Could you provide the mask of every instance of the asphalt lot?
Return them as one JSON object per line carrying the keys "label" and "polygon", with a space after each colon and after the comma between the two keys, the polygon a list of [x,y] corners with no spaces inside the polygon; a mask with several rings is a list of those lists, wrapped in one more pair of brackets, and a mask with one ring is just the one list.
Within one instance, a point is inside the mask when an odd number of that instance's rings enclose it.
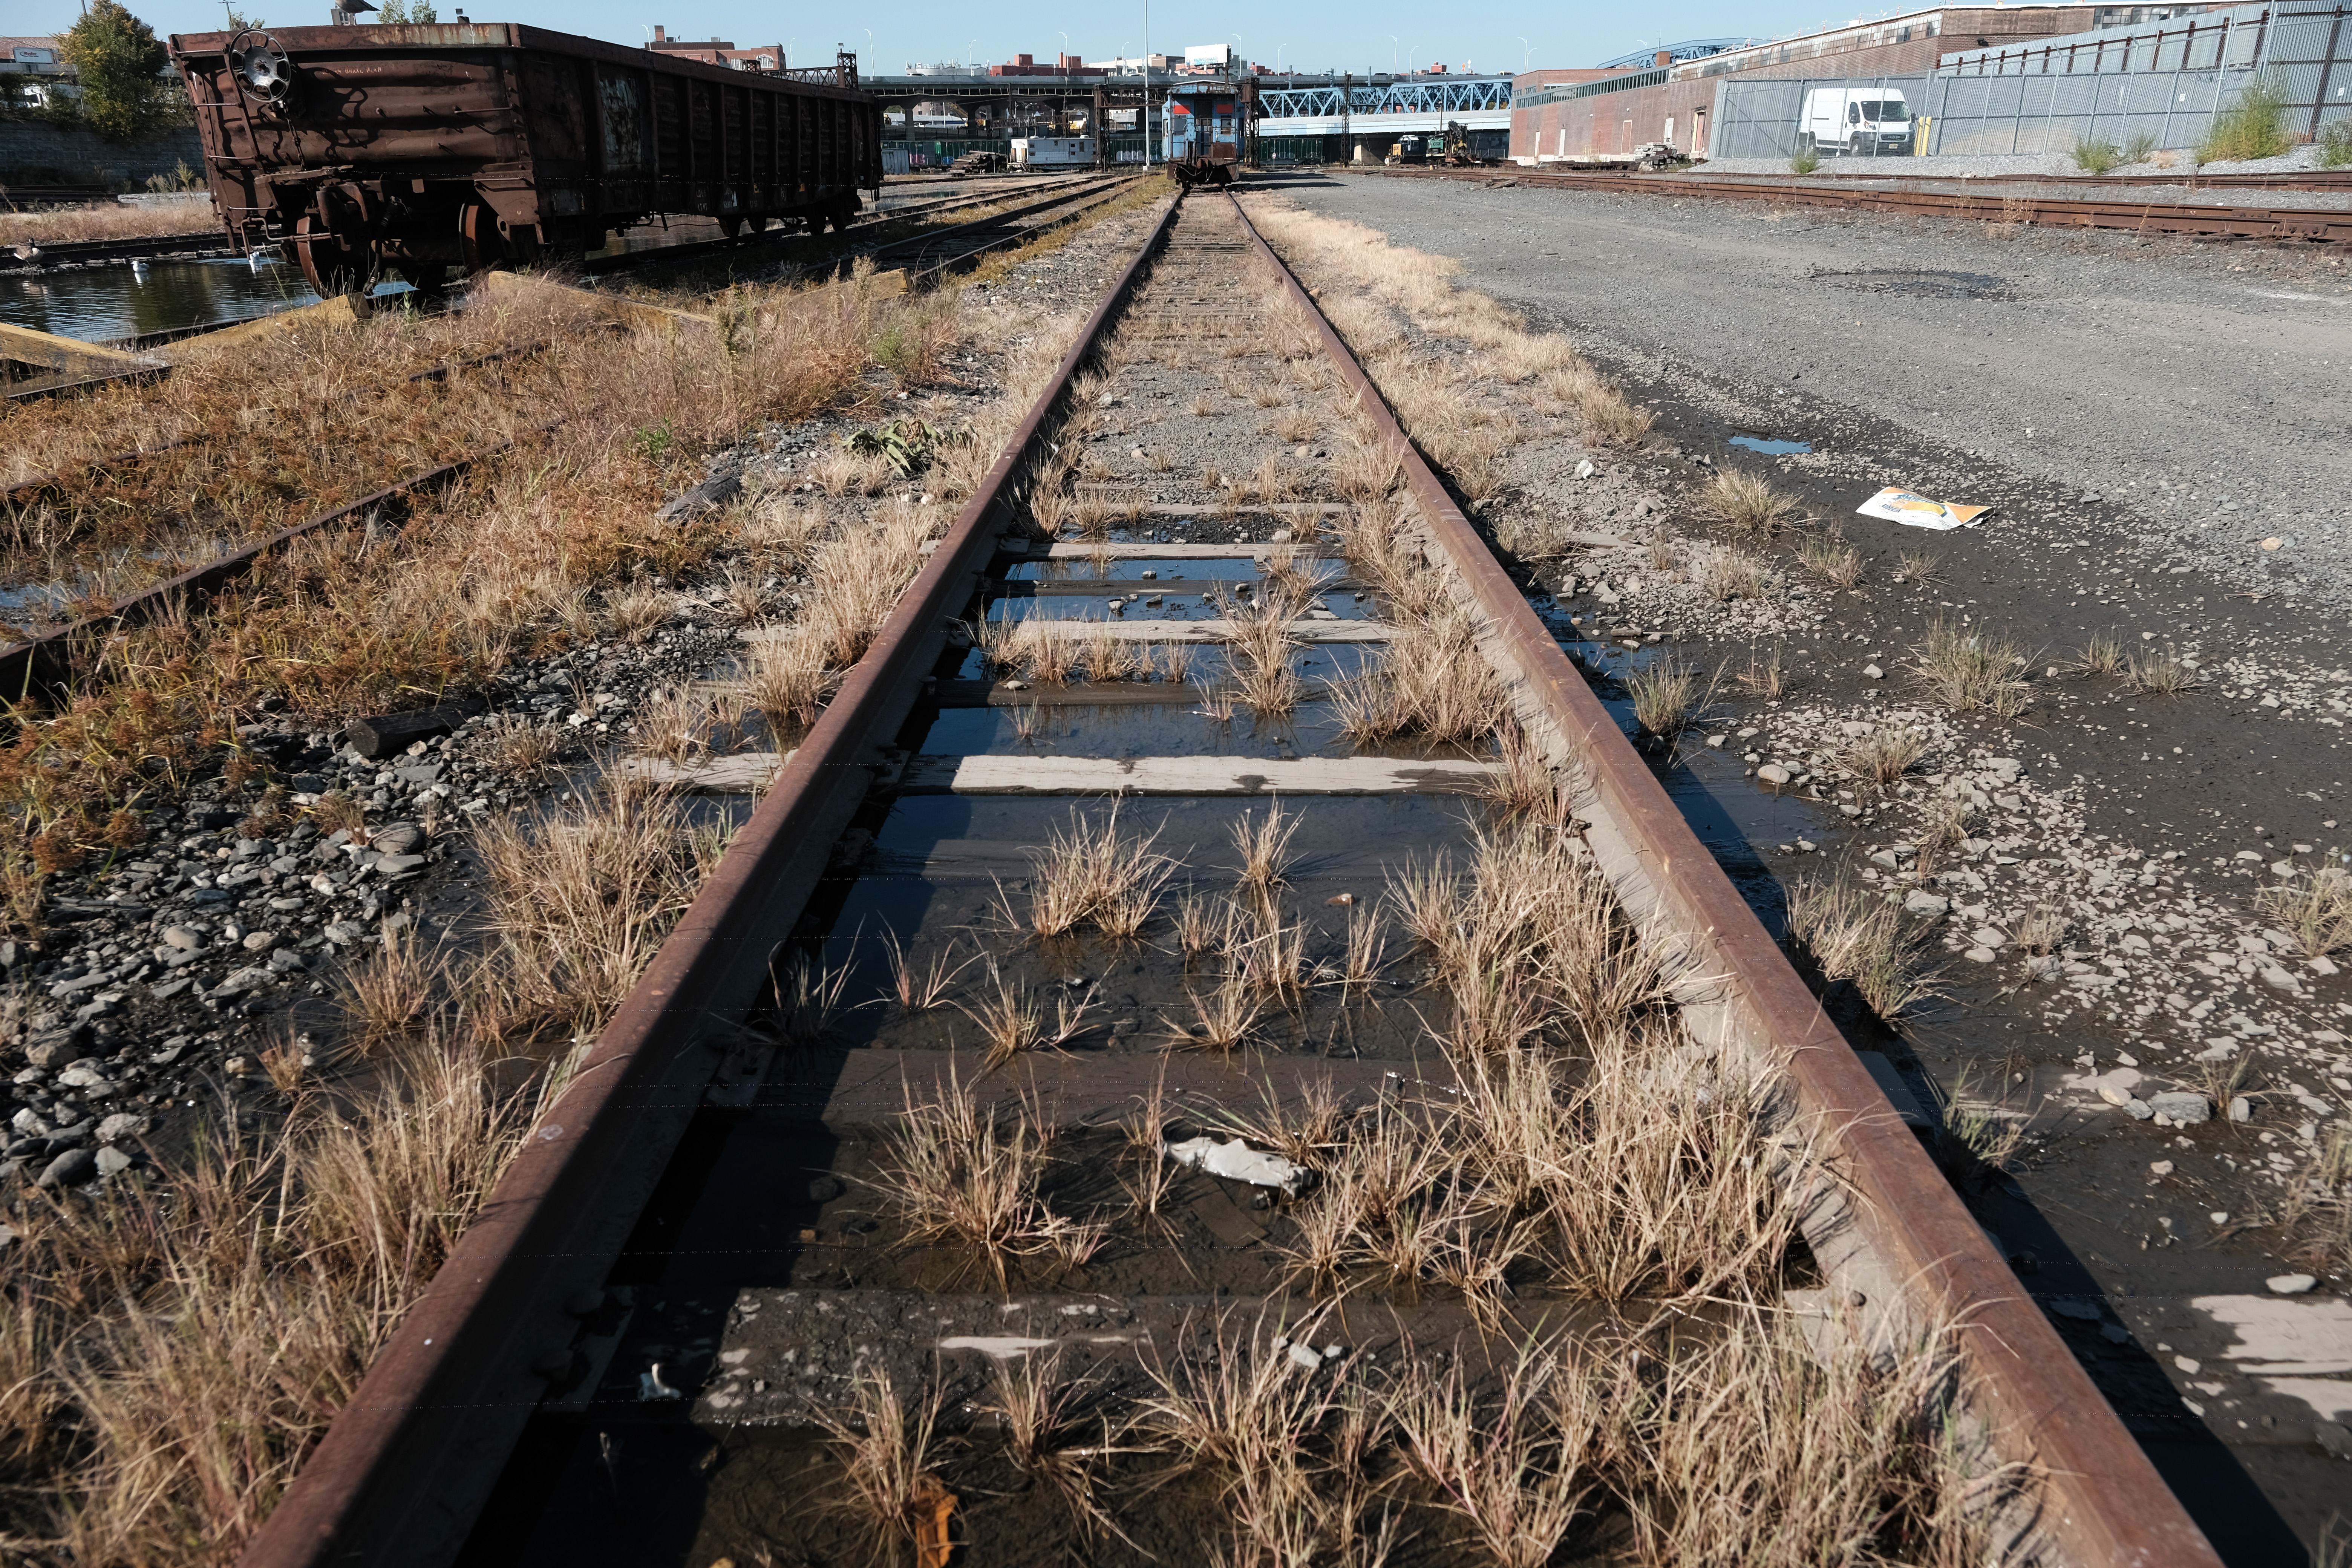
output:
{"label": "asphalt lot", "polygon": [[1604,363],[1671,360],[1795,396],[1866,411],[1925,437],[1991,455],[2070,495],[2098,493],[2123,531],[2169,544],[2217,575],[2342,610],[2352,607],[2352,528],[2341,512],[2352,479],[2352,262],[2312,245],[2288,248],[1994,226],[1971,221],[1841,216],[1748,202],[1712,202],[1348,174],[1284,183],[1303,206],[1377,226],[1399,244],[1462,260],[1461,280],[1559,325]]}

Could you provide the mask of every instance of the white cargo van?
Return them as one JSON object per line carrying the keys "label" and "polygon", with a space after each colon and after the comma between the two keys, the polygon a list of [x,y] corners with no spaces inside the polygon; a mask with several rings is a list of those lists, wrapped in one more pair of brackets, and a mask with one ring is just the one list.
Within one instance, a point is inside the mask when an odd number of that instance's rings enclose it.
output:
{"label": "white cargo van", "polygon": [[1900,91],[1874,87],[1816,88],[1805,92],[1797,129],[1798,150],[1852,155],[1902,154],[1911,153],[1915,129],[1914,115]]}
{"label": "white cargo van", "polygon": [[1011,142],[1011,167],[1022,169],[1059,169],[1092,166],[1095,161],[1094,144],[1090,136],[1015,138]]}

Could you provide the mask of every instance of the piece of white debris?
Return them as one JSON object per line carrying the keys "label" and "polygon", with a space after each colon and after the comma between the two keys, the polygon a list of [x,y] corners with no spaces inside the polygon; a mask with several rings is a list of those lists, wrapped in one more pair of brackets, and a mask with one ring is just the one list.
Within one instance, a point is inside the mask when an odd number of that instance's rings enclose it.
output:
{"label": "piece of white debris", "polygon": [[1289,1359],[1296,1364],[1306,1370],[1317,1370],[1322,1363],[1322,1359],[1311,1347],[1295,1343],[1288,1347],[1286,1353]]}
{"label": "piece of white debris", "polygon": [[2273,1294],[2288,1295],[2305,1294],[2312,1290],[2316,1283],[2315,1276],[2298,1273],[2272,1277],[2266,1280],[2266,1287]]}
{"label": "piece of white debris", "polygon": [[1279,1189],[1295,1196],[1308,1173],[1306,1168],[1277,1154],[1253,1149],[1239,1138],[1223,1143],[1209,1136],[1165,1145],[1166,1155],[1181,1163],[1217,1176]]}
{"label": "piece of white debris", "polygon": [[684,1395],[681,1390],[667,1385],[662,1376],[662,1364],[656,1361],[639,1377],[640,1399],[646,1402],[682,1399]]}

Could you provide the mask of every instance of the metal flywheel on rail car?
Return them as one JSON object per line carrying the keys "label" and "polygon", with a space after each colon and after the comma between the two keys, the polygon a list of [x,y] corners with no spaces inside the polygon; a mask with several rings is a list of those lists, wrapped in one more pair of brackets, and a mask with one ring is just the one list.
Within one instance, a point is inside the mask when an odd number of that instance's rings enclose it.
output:
{"label": "metal flywheel on rail car", "polygon": [[172,37],[170,54],[188,86],[215,208],[240,250],[288,247],[322,295],[360,289],[392,272],[429,291],[445,287],[449,272],[581,258],[619,231],[679,216],[709,217],[730,238],[778,225],[843,228],[881,184],[881,106],[859,87],[854,54],[817,68],[730,69],[697,60],[514,24],[258,28]]}

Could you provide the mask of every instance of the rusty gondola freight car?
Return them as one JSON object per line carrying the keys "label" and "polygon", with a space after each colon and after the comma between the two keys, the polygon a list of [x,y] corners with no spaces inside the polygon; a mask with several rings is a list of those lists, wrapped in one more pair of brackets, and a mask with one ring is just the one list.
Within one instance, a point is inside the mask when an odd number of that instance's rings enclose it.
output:
{"label": "rusty gondola freight car", "polygon": [[579,256],[601,247],[607,234],[670,215],[706,215],[730,236],[782,220],[843,226],[882,181],[879,102],[858,88],[855,55],[822,69],[742,71],[524,26],[467,22],[452,25],[289,27],[173,36],[170,55],[189,86],[215,206],[239,247],[288,244],[321,293],[337,293],[385,271],[436,289],[453,265],[469,270]]}

